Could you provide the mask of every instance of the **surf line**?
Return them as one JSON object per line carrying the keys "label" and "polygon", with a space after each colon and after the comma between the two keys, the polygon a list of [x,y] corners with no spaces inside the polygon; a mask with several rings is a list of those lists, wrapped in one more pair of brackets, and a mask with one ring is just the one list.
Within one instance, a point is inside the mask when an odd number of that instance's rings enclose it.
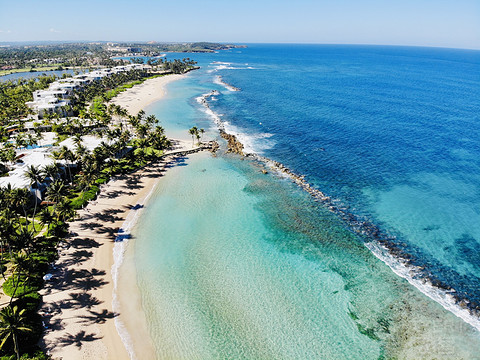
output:
{"label": "surf line", "polygon": [[200,104],[205,107],[206,113],[211,116],[218,128],[221,137],[227,140],[227,151],[258,162],[269,168],[274,172],[290,179],[301,188],[310,194],[314,199],[340,218],[352,232],[359,236],[364,241],[364,245],[378,258],[391,268],[394,273],[404,278],[424,294],[464,321],[480,331],[480,305],[469,300],[466,294],[458,292],[452,287],[437,277],[416,259],[412,255],[407,249],[407,245],[400,242],[397,237],[388,234],[370,221],[352,213],[338,199],[334,199],[311,185],[305,180],[305,176],[296,173],[281,163],[255,153],[245,153],[243,144],[237,139],[236,135],[228,133],[220,117],[211,110],[208,100],[212,97],[221,94],[217,91],[213,90],[197,99]]}
{"label": "surf line", "polygon": [[241,91],[241,89],[232,85],[231,85],[224,81],[222,76],[221,75],[217,75],[215,78],[215,82],[223,86],[229,90],[230,91]]}
{"label": "surf line", "polygon": [[[155,191],[162,176],[159,172],[159,175],[147,194],[143,198],[139,199],[135,206],[130,209],[121,227],[118,231],[114,241],[113,254],[113,263],[111,267],[111,271],[113,283],[112,298],[112,308],[115,314],[121,314],[121,303],[118,294],[119,275],[120,269],[124,261],[126,249],[131,238],[131,232],[136,225],[147,204]],[[183,157],[202,151],[209,151],[214,153],[218,150],[218,145],[216,141],[210,141],[202,144],[198,148],[173,151],[162,156],[161,158],[164,162],[161,166],[163,171],[167,170],[170,166],[174,165]],[[127,328],[119,316],[115,316],[114,322],[117,332],[131,360],[137,359],[134,346],[133,341]],[[135,170],[137,171],[148,166],[159,166],[160,159],[157,163],[151,163]]]}

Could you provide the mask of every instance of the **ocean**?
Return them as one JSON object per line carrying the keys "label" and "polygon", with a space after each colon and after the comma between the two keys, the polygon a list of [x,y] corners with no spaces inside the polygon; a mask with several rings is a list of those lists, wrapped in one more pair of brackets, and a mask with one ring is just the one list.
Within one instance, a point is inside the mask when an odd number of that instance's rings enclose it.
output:
{"label": "ocean", "polygon": [[[234,49],[213,54],[192,54],[202,68],[189,74],[185,79],[169,84],[167,96],[146,110],[157,115],[171,137],[188,138],[187,129],[194,125],[206,129],[206,139],[218,139],[218,123],[245,144],[245,152],[263,156],[244,160],[232,155],[194,155],[178,162],[161,181],[135,228],[127,251],[133,252],[138,284],[149,328],[159,358],[320,358],[325,359],[434,358],[477,359],[480,348],[480,322],[476,312],[480,305],[480,51],[402,47],[318,45],[253,45],[245,49]],[[327,200],[313,197],[285,175],[270,167],[263,157],[279,162],[324,194]],[[167,54],[167,58],[185,57],[185,54]]]}

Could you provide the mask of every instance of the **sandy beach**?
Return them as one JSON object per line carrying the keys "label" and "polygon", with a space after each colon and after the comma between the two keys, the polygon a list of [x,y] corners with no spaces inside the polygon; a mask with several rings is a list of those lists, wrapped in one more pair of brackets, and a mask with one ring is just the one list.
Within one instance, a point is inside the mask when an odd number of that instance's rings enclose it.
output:
{"label": "sandy beach", "polygon": [[168,75],[148,80],[141,84],[121,93],[112,100],[113,103],[127,109],[131,115],[136,115],[139,111],[143,109],[148,105],[164,96],[165,92],[165,86],[171,82],[185,77],[186,75],[174,74],[172,75]]}
{"label": "sandy beach", "polygon": [[[146,326],[138,294],[132,296],[133,311],[115,312],[112,305],[114,284],[112,276],[112,266],[114,262],[113,251],[119,231],[135,212],[142,211],[143,205],[166,169],[176,163],[173,156],[167,156],[160,161],[150,165],[134,173],[116,178],[101,187],[100,195],[83,210],[78,211],[77,218],[70,225],[70,237],[59,246],[59,257],[52,272],[53,278],[47,282],[42,292],[44,302],[41,311],[46,328],[45,334],[40,344],[54,359],[130,359],[133,355],[128,352],[116,328],[116,322],[126,323],[129,328],[133,326],[136,331],[130,332],[131,342],[142,344],[134,351],[137,359],[151,358],[154,352]],[[134,114],[150,103],[161,98],[165,94],[164,85],[183,76],[171,75],[149,80],[121,94],[115,102]],[[191,142],[175,141],[175,151],[192,148]],[[132,294],[137,293],[132,288]]]}

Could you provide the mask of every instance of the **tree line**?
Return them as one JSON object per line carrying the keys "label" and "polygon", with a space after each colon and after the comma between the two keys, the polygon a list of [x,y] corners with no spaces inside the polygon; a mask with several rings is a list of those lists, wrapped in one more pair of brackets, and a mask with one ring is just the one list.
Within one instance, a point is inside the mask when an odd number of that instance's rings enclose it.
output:
{"label": "tree line", "polygon": [[[9,298],[9,302],[0,312],[0,356],[35,359],[48,358],[35,346],[43,330],[41,319],[37,312],[42,299],[38,292],[43,286],[43,277],[51,264],[57,257],[57,246],[68,234],[68,222],[75,218],[76,212],[97,196],[101,184],[108,182],[111,177],[131,172],[160,157],[171,144],[157,118],[142,111],[135,115],[130,115],[126,109],[108,102],[108,92],[124,84],[142,80],[150,75],[144,72],[135,71],[127,73],[120,73],[91,84],[81,91],[75,93],[72,109],[79,116],[66,122],[59,121],[55,115],[47,116],[41,126],[49,125],[60,140],[73,135],[74,148],[64,146],[55,148],[51,153],[53,163],[44,167],[30,166],[25,173],[31,190],[10,187],[0,188],[0,272],[4,282],[2,289]],[[37,144],[43,136],[40,126],[32,133],[19,132],[15,137],[11,137],[2,126],[3,132],[0,162],[7,170],[16,160],[16,150]],[[13,89],[17,86],[25,86],[29,92],[34,88],[47,86],[54,78],[43,77],[35,81],[21,81],[1,87],[5,89]],[[104,139],[96,149],[90,150],[83,145],[83,136],[95,133]],[[27,90],[16,88],[19,93]],[[88,119],[91,126],[85,126]],[[11,96],[6,90],[5,97]]]}

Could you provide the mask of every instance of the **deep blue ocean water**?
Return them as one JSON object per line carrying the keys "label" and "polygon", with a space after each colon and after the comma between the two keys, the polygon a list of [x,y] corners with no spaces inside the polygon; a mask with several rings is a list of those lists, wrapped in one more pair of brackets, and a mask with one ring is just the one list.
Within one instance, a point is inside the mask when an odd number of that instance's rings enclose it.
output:
{"label": "deep blue ocean water", "polygon": [[[146,110],[158,115],[170,136],[188,137],[186,130],[193,125],[207,128],[206,138],[218,138],[215,119],[244,143],[247,152],[257,153],[284,164],[334,200],[333,204],[356,221],[366,221],[378,230],[378,236],[360,235],[354,225],[278,174],[263,175],[255,161],[241,161],[235,157],[221,155],[216,159],[202,157],[170,171],[145,212],[135,234],[138,280],[151,332],[160,358],[176,356],[191,358],[203,354],[205,358],[308,358],[316,355],[325,358],[473,358],[480,348],[478,317],[461,307],[474,309],[480,300],[480,51],[376,46],[256,45],[241,49],[192,56],[203,68],[168,86],[168,97]],[[206,98],[209,110],[198,99],[213,89],[218,92]],[[386,251],[384,244],[401,249],[401,254]],[[167,54],[167,59],[184,58],[186,54]]]}
{"label": "deep blue ocean water", "polygon": [[245,49],[216,54],[215,61],[226,64],[208,64],[225,82],[242,90],[237,92],[224,92],[210,106],[238,131],[249,135],[252,149],[284,164],[300,174],[306,175],[307,181],[348,207],[350,211],[378,225],[385,233],[395,236],[419,266],[424,266],[439,280],[461,292],[471,301],[480,302],[480,100],[480,52],[464,50],[367,46],[271,45],[252,45]]}

